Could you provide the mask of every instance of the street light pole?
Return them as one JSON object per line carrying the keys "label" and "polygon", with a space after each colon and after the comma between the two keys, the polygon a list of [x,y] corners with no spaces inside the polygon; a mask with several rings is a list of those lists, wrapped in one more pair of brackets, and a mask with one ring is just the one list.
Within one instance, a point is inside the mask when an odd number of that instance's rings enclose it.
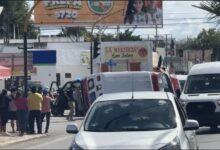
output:
{"label": "street light pole", "polygon": [[29,11],[25,18],[23,33],[23,42],[24,46],[23,44],[24,52],[23,51],[24,58],[24,96],[27,97],[28,95],[28,88],[27,90],[28,82],[28,76],[27,61],[27,32],[29,21],[30,18],[33,11],[35,7],[39,4],[40,0],[37,0]]}

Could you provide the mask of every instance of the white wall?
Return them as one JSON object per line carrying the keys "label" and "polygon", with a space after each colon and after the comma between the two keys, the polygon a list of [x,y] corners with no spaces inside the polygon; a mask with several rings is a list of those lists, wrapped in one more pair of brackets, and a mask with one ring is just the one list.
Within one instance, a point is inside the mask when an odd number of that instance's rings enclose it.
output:
{"label": "white wall", "polygon": [[[89,66],[87,65],[82,65],[81,62],[81,52],[84,51],[89,51],[90,49],[90,43],[86,43],[82,42],[83,43],[48,43],[47,48],[47,49],[52,50],[56,50],[57,54],[57,61],[56,68],[56,72],[61,74],[61,85],[65,84],[68,80],[69,81],[73,80],[77,78],[82,78],[90,74]],[[65,78],[65,73],[71,73],[71,78]]]}
{"label": "white wall", "polygon": [[50,85],[52,81],[56,81],[56,65],[35,65],[33,66],[37,68],[37,73],[36,75],[32,75],[31,78],[32,81],[39,81],[44,85],[50,87]]}

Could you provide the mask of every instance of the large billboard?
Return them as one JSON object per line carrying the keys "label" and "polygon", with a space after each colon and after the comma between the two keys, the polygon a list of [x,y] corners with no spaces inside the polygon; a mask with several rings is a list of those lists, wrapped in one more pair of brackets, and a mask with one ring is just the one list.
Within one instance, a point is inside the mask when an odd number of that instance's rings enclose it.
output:
{"label": "large billboard", "polygon": [[113,26],[117,25],[126,26],[133,26],[135,25],[147,27],[155,27],[155,25],[162,26],[163,22],[162,4],[162,0],[116,0],[57,0],[46,0],[40,2],[34,10],[35,24],[40,25],[47,25],[70,26],[92,26],[96,21],[101,19],[102,21],[99,22],[99,25],[106,25]]}

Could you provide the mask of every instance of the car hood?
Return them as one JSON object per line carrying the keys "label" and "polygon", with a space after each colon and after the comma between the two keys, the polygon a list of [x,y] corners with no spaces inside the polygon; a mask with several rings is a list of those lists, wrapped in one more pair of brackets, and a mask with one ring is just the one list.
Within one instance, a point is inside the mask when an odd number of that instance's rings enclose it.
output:
{"label": "car hood", "polygon": [[132,132],[134,131],[124,132],[108,132],[102,133],[104,132],[99,133],[95,132],[87,132],[83,131],[77,134],[75,138],[75,142],[76,142],[78,146],[84,149],[158,149],[164,146],[172,141],[177,135],[177,129],[169,129],[171,130],[150,131]]}

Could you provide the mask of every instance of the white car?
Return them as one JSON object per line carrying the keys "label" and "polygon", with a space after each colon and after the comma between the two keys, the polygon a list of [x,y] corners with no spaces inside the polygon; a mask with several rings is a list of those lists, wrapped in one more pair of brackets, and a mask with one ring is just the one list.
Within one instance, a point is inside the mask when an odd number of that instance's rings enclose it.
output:
{"label": "white car", "polygon": [[171,93],[161,92],[128,92],[122,93],[107,94],[100,97],[94,102],[87,114],[79,130],[76,125],[67,125],[67,133],[77,133],[71,145],[71,149],[158,149],[162,150],[173,149],[198,149],[195,132],[199,127],[198,122],[194,120],[188,120],[181,106]]}

